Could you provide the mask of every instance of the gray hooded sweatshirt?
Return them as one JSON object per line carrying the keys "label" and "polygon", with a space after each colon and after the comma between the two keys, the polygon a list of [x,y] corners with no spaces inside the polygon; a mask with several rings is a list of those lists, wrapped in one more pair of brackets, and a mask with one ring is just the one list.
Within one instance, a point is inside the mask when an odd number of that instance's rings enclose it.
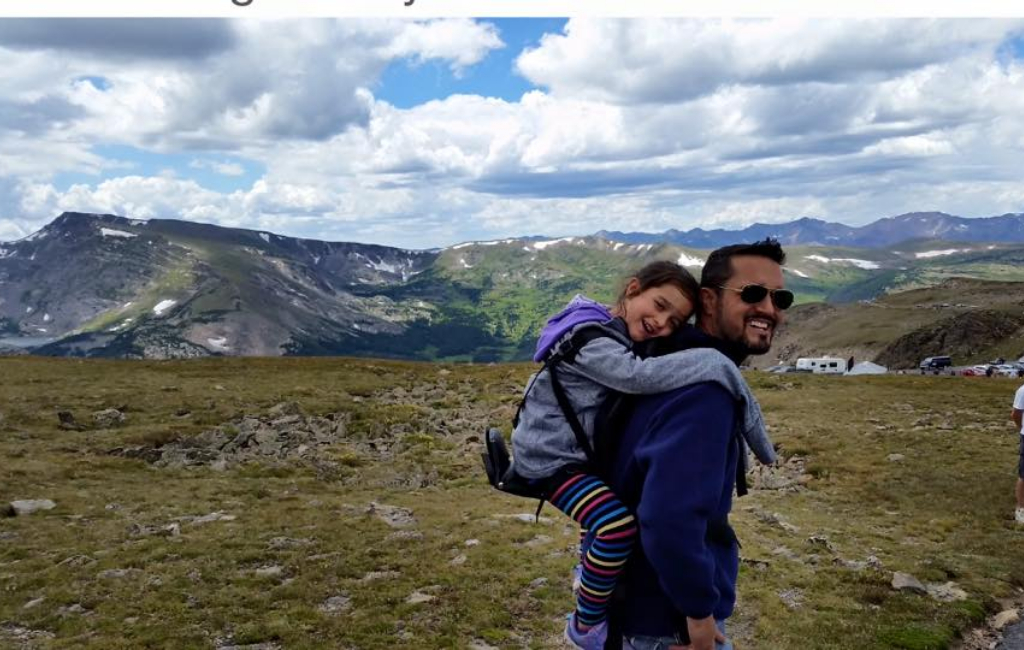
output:
{"label": "gray hooded sweatshirt", "polygon": [[[654,394],[704,382],[714,382],[729,391],[740,405],[743,418],[741,433],[748,447],[762,463],[770,464],[776,461],[774,449],[768,437],[759,404],[734,363],[719,351],[708,348],[695,348],[656,357],[641,358],[634,354],[624,323],[617,319],[603,323],[610,335],[593,339],[581,348],[573,363],[558,363],[559,379],[592,446],[598,410],[612,391],[628,394]],[[542,369],[527,382],[526,396],[518,424],[512,435],[513,461],[516,472],[527,479],[542,479],[569,465],[585,466],[588,458],[580,447],[556,399],[548,370]],[[574,326],[559,339],[559,343],[568,340],[575,331],[591,322]]]}

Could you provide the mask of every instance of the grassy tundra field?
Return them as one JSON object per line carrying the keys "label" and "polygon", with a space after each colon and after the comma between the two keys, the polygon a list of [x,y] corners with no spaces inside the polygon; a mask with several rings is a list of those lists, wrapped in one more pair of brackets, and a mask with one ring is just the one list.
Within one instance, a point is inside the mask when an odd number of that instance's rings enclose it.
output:
{"label": "grassy tundra field", "polygon": [[[570,610],[569,574],[575,550],[575,530],[548,505],[539,523],[532,522],[534,503],[498,494],[487,487],[479,465],[479,435],[486,425],[506,427],[531,365],[420,364],[344,359],[225,359],[164,362],[124,362],[0,357],[0,508],[15,500],[50,499],[55,508],[0,518],[0,648],[558,648],[563,614]],[[1017,437],[1008,419],[1014,380],[907,376],[821,377],[749,374],[785,463],[780,470],[751,477],[758,488],[735,503],[733,520],[743,544],[739,608],[732,628],[739,648],[873,648],[940,649],[999,609],[998,600],[1017,596],[1024,579],[1023,533],[1011,520]],[[892,587],[895,572],[911,574],[931,593]]]}

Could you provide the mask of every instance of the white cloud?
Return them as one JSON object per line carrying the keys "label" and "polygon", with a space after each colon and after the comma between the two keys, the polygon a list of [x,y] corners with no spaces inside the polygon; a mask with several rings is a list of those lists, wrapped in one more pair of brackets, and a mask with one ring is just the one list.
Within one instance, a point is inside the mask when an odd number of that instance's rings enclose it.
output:
{"label": "white cloud", "polygon": [[[530,234],[560,237],[598,231],[743,226],[811,216],[856,224],[907,211],[936,209],[972,217],[1024,210],[1018,169],[1024,136],[1024,66],[1004,52],[1007,37],[1022,32],[1020,21],[791,21],[574,20],[517,58],[517,70],[541,87],[513,100],[458,94],[401,109],[375,97],[384,68],[399,60],[438,61],[462,75],[503,44],[494,26],[482,21],[237,21],[208,32],[198,62],[152,47],[138,60],[124,56],[133,46],[120,34],[117,46],[105,48],[83,36],[69,52],[48,35],[0,45],[0,238],[15,238],[39,227],[64,209],[192,219],[309,237],[377,242],[417,248]],[[237,179],[251,169],[265,169],[262,179],[232,192],[218,192],[171,175],[144,177],[134,168],[125,176],[57,190],[56,173],[105,176],[125,162],[106,158],[96,146],[121,144],[193,158],[195,166]]]}

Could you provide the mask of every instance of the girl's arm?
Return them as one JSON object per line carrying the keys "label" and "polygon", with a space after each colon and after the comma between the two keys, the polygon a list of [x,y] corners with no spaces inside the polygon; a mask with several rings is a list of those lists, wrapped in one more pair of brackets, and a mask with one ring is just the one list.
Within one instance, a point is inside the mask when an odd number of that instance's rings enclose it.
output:
{"label": "girl's arm", "polygon": [[712,381],[729,387],[734,395],[742,394],[745,384],[736,366],[724,354],[709,348],[695,348],[656,357],[641,358],[612,337],[601,337],[591,341],[582,348],[571,366],[581,375],[609,389],[628,394],[654,394],[693,384]]}

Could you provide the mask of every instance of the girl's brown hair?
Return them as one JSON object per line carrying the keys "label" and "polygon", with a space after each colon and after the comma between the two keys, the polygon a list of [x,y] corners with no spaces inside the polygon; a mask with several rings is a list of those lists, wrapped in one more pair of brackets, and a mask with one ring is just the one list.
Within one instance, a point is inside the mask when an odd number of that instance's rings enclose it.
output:
{"label": "girl's brown hair", "polygon": [[635,279],[638,283],[638,294],[649,288],[669,284],[675,285],[693,305],[696,311],[700,306],[699,295],[700,285],[691,273],[679,264],[669,261],[655,261],[645,265],[628,279],[618,298],[616,305],[621,311],[624,307],[629,283]]}

